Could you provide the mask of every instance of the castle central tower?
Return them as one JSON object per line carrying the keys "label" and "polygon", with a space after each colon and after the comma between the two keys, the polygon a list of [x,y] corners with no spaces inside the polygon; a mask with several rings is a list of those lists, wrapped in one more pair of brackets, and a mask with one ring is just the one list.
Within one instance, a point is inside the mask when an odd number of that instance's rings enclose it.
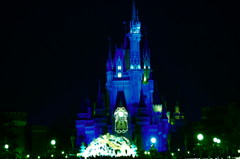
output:
{"label": "castle central tower", "polygon": [[[124,36],[129,38],[129,48],[125,37],[124,46],[116,49],[114,55],[110,46],[109,49],[106,67],[106,88],[108,99],[105,116],[100,114],[104,114],[101,106],[97,109],[95,117],[90,115],[90,113],[85,114],[89,119],[78,120],[78,133],[82,135],[86,134],[86,142],[89,138],[93,139],[99,136],[103,129],[102,127],[107,125],[107,131],[112,134],[127,137],[132,142],[138,146],[138,148],[145,150],[149,150],[152,145],[151,139],[155,140],[154,147],[159,151],[167,151],[167,138],[169,130],[169,123],[167,119],[166,110],[162,108],[161,104],[159,102],[155,103],[153,98],[154,88],[154,81],[151,76],[150,57],[150,51],[148,47],[146,37],[142,36],[141,32],[141,23],[138,17],[138,13],[136,7],[134,0],[132,6],[132,16],[131,16],[129,33]],[[141,49],[140,42],[142,37],[145,42],[145,44]],[[105,126],[104,130],[106,130]]]}

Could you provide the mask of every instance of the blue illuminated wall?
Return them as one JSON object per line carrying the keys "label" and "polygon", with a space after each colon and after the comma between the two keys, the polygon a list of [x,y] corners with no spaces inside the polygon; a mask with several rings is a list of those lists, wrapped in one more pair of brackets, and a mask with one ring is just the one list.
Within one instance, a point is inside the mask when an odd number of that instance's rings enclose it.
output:
{"label": "blue illuminated wall", "polygon": [[[155,137],[156,141],[153,146],[159,151],[168,151],[168,137],[170,126],[169,119],[169,115],[166,111],[166,106],[160,103],[158,92],[154,88],[154,81],[152,78],[152,72],[150,62],[150,52],[147,43],[146,36],[141,34],[141,23],[138,17],[134,2],[133,1],[132,16],[130,26],[129,33],[125,35],[124,44],[122,48],[117,48],[113,53],[110,46],[106,67],[106,83],[107,101],[103,103],[101,92],[99,92],[97,104],[92,108],[95,110],[88,109],[83,113],[78,113],[78,120],[76,121],[77,135],[77,143],[79,146],[82,141],[88,144],[95,138],[96,138],[101,134],[108,132],[114,134],[126,136],[131,141],[137,145],[139,149],[148,150],[152,147],[151,138]],[[117,134],[114,130],[114,112],[120,105],[125,107],[129,114],[128,121],[128,131],[123,134]],[[140,47],[140,42],[143,36],[144,40],[144,45]]]}

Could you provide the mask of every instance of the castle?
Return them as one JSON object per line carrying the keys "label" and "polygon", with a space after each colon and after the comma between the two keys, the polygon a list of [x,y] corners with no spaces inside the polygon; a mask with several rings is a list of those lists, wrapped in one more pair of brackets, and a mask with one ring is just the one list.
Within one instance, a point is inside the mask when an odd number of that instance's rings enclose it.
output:
{"label": "castle", "polygon": [[[137,10],[133,0],[132,9],[132,14],[129,33],[125,35],[125,39],[121,48],[116,48],[114,55],[113,57],[112,54],[111,47],[109,50],[106,66],[106,87],[107,101],[103,101],[101,92],[99,91],[97,102],[95,106],[91,106],[86,103],[83,107],[88,108],[77,115],[76,125],[77,133],[77,145],[81,145],[82,142],[86,143],[87,145],[102,134],[108,133],[120,136],[125,136],[140,149],[147,150],[154,146],[157,150],[163,152],[168,150],[169,133],[171,124],[170,123],[170,115],[166,109],[166,105],[161,104],[158,93],[154,87],[154,80],[152,77],[152,73],[150,61],[150,52],[148,45],[147,38],[141,34],[141,23],[138,17]],[[144,40],[144,46],[140,47],[140,42],[143,36]]]}

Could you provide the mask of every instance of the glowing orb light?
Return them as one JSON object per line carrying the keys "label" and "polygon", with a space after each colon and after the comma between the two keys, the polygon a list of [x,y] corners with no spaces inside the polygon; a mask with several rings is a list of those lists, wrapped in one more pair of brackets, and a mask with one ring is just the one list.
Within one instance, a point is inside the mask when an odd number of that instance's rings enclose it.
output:
{"label": "glowing orb light", "polygon": [[151,143],[154,143],[152,144],[156,143],[156,138],[152,137],[151,139]]}
{"label": "glowing orb light", "polygon": [[5,149],[8,149],[9,147],[8,143],[7,145],[6,143],[4,146]]}
{"label": "glowing orb light", "polygon": [[56,144],[56,140],[51,140],[51,145],[55,145]]}
{"label": "glowing orb light", "polygon": [[202,139],[203,141],[203,137],[204,138],[202,134],[198,134],[197,137],[197,139],[201,141]]}

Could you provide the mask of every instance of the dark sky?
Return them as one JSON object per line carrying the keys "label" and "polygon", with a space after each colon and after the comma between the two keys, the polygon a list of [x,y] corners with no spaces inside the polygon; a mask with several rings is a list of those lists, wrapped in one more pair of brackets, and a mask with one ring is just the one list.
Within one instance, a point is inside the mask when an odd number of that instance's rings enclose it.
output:
{"label": "dark sky", "polygon": [[[108,47],[107,37],[111,36],[113,45],[120,46],[124,35],[124,21],[128,23],[131,13],[131,0],[55,1],[28,1],[7,1],[1,4],[1,66],[1,79],[0,84],[1,96],[0,101],[1,111],[25,111],[30,113],[30,118],[32,122],[49,123],[66,122],[75,118],[74,112],[81,110],[80,103],[82,95],[93,98],[97,95],[98,79],[101,79],[103,89],[105,82],[105,65]],[[239,11],[237,2],[228,1],[198,0],[136,0],[140,18],[143,27],[147,27],[154,77],[157,81],[160,93],[167,101],[171,108],[178,99],[187,118],[195,120],[199,118],[200,107],[207,106],[224,105],[235,96],[239,98],[239,44],[240,33],[239,28]],[[127,24],[127,31],[130,29]]]}

